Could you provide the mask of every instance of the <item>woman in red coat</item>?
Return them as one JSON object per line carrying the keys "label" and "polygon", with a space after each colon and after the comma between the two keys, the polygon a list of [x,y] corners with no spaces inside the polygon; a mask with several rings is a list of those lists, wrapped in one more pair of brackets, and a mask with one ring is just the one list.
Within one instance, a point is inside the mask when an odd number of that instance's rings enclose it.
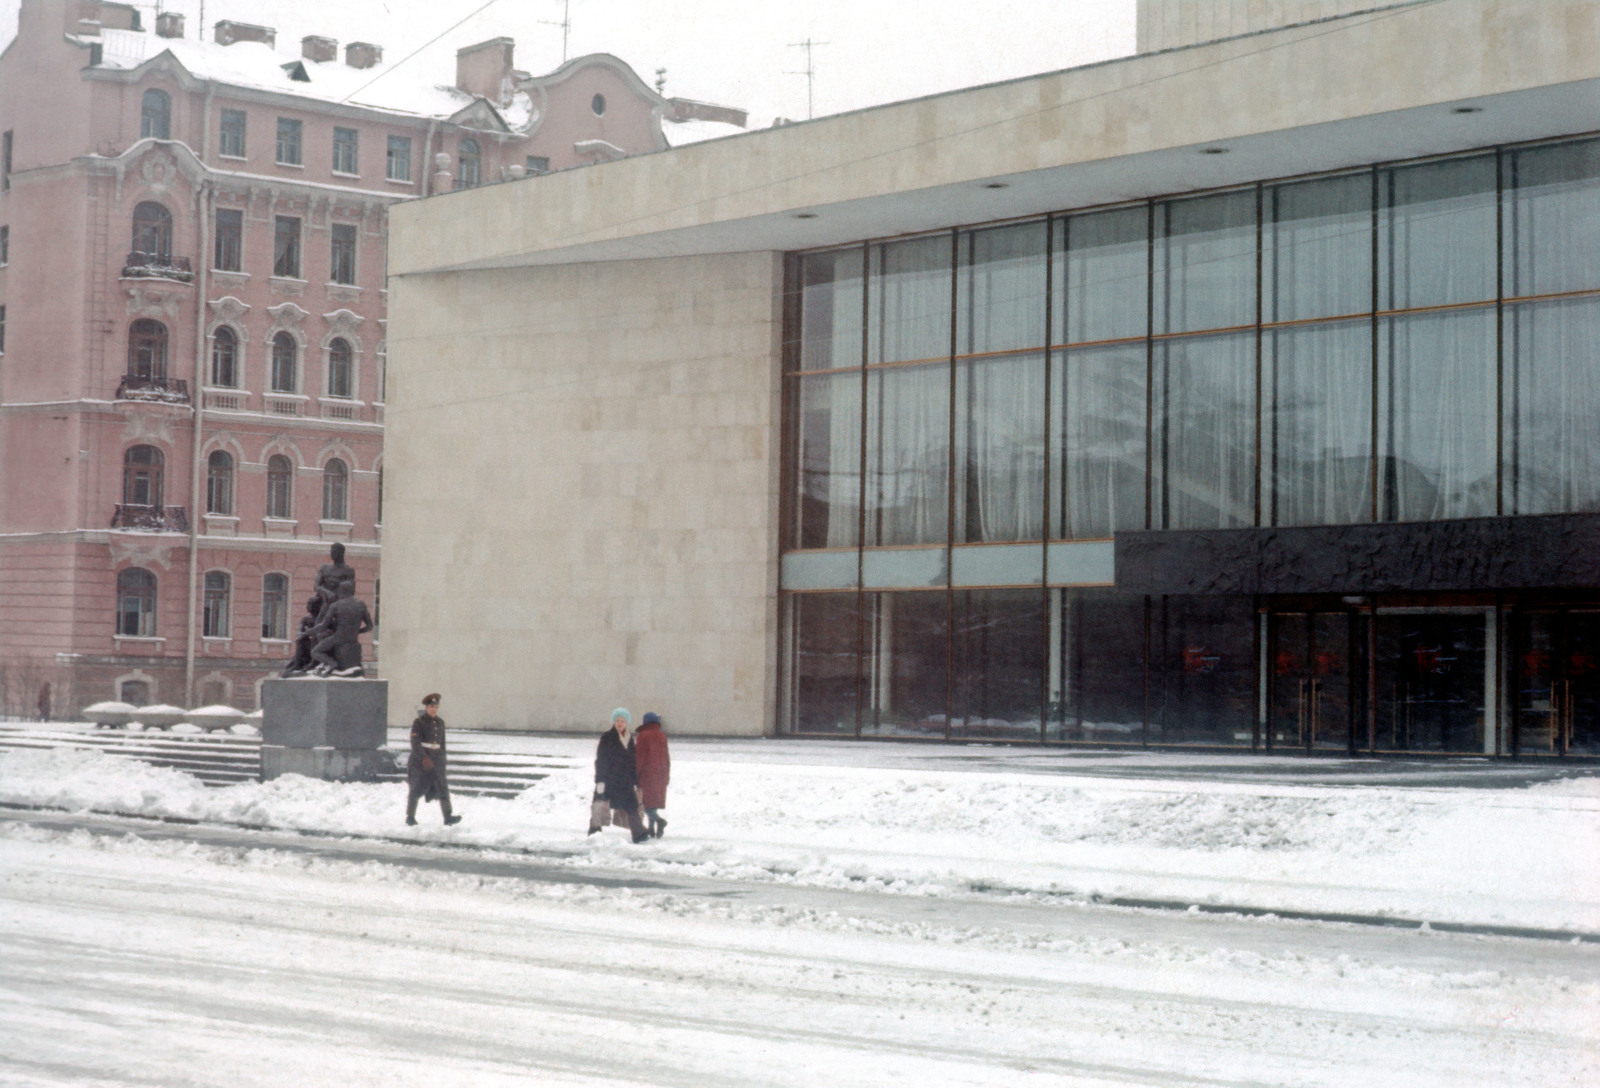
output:
{"label": "woman in red coat", "polygon": [[670,761],[667,739],[662,731],[660,717],[654,712],[648,712],[644,716],[635,736],[635,755],[642,806],[647,816],[649,835],[660,838],[668,822],[659,815],[659,810],[665,807],[666,790],[670,776]]}

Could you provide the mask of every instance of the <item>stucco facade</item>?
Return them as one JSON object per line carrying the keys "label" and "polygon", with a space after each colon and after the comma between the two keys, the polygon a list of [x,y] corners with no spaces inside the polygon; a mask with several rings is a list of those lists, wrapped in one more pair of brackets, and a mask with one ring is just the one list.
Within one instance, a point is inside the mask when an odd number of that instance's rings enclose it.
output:
{"label": "stucco facade", "polygon": [[[1236,4],[1238,20],[1207,30],[1181,5],[1154,0],[1141,13],[1154,53],[862,111],[506,188],[418,202],[395,212],[391,258],[398,308],[389,454],[408,468],[394,499],[386,573],[407,634],[386,646],[385,671],[404,688],[447,678],[468,724],[562,728],[597,721],[615,703],[649,704],[685,730],[758,734],[805,727],[778,705],[834,685],[851,708],[822,732],[1095,740],[1101,727],[1146,741],[1273,747],[1272,736],[1315,737],[1316,725],[1278,728],[1268,653],[1289,615],[1328,607],[1381,680],[1389,619],[1417,608],[1478,610],[1476,716],[1434,750],[1512,753],[1529,709],[1512,705],[1518,639],[1544,621],[1520,608],[1577,608],[1572,600],[1508,603],[1505,586],[1441,560],[1437,582],[1457,595],[1372,603],[1355,572],[1329,602],[1185,597],[1173,572],[1193,542],[1141,481],[1138,520],[1095,537],[1024,529],[997,541],[942,515],[897,541],[867,539],[846,523],[819,546],[795,531],[809,430],[890,408],[892,368],[947,366],[922,396],[953,401],[984,352],[960,347],[966,246],[992,226],[1038,227],[1038,297],[1061,291],[1045,260],[1078,215],[1131,207],[1142,239],[1127,378],[1140,389],[1136,444],[1167,439],[1146,428],[1182,418],[1183,400],[1144,401],[1146,381],[1167,351],[1232,335],[1240,346],[1240,444],[1242,499],[1215,525],[1270,535],[1259,450],[1275,440],[1261,366],[1277,332],[1263,312],[1266,200],[1299,178],[1355,177],[1364,211],[1352,265],[1373,282],[1380,226],[1403,212],[1380,189],[1413,162],[1484,162],[1489,284],[1474,313],[1529,313],[1546,300],[1496,286],[1496,174],[1538,142],[1590,140],[1600,99],[1600,5],[1584,0],[1531,5],[1494,0],[1395,5]],[[1236,203],[1241,225],[1239,317],[1188,341],[1154,317],[1157,216],[1199,207],[1205,193]],[[650,476],[674,484],[665,502],[592,433],[631,382],[643,407],[663,379],[695,392],[672,416],[650,418]],[[1134,665],[1115,681],[1127,721],[1063,720],[1067,646],[1121,653]],[[915,273],[940,284],[925,300],[948,315],[948,348],[894,356],[884,344],[927,316],[884,317],[920,281],[893,263],[920,241],[932,255]],[[825,477],[862,527],[893,512],[856,487],[898,488],[881,450],[889,424],[866,422],[851,475]],[[1026,706],[1007,719],[977,707],[987,635],[1010,638],[1029,656]],[[1377,682],[1362,673],[1340,712],[1339,750],[1380,750]],[[960,503],[959,410],[924,437],[935,502]],[[1506,378],[1482,407],[1487,513],[1521,531],[1494,439]],[[677,557],[649,531],[655,518],[686,532],[707,511],[750,525]],[[509,525],[462,480],[496,478],[522,460],[524,520]],[[1203,730],[1183,721],[1183,691],[1235,669],[1239,679]],[[743,462],[705,474],[701,443],[726,418],[749,427]],[[1395,351],[1373,361],[1388,312],[1374,294],[1349,308],[1372,334],[1350,364],[1395,373]],[[853,373],[862,393],[828,417],[801,393],[806,384]],[[810,322],[838,322],[842,305],[864,311],[821,335],[854,362],[808,365]],[[1474,536],[1417,525],[1383,546],[1453,548]],[[1085,641],[1071,623],[1114,597],[1119,619]],[[735,681],[743,662],[774,662],[758,701]],[[1140,481],[1189,468],[1151,451],[1138,459]],[[816,274],[808,262],[851,252],[864,272]],[[467,300],[502,288],[523,301],[490,316]],[[830,594],[839,609],[810,635],[806,609]],[[439,585],[493,585],[490,596],[437,597]],[[749,414],[758,399],[785,414],[762,432]],[[1043,361],[1065,332],[1020,341]],[[922,684],[925,705],[908,711],[890,695]],[[1547,365],[1581,375],[1585,357],[1555,352]],[[1360,520],[1397,523],[1368,496]],[[1549,511],[1593,519],[1586,498]],[[779,558],[777,583],[743,579]],[[1200,260],[1187,290],[1214,289]],[[925,619],[925,646],[896,642]],[[555,600],[564,639],[544,632]],[[499,402],[491,389],[544,390]],[[547,308],[545,298],[586,298],[585,304]],[[1574,300],[1597,290],[1576,272]],[[741,269],[736,290],[717,286],[729,269]],[[1170,691],[1178,711],[1150,709]],[[1379,472],[1370,443],[1357,459]]]}
{"label": "stucco facade", "polygon": [[616,57],[581,57],[542,77],[515,70],[508,38],[461,50],[455,87],[389,79],[362,93],[382,65],[380,46],[307,37],[298,56],[273,51],[271,28],[219,23],[215,42],[186,37],[178,15],[144,28],[135,7],[68,0],[25,0],[17,36],[0,60],[0,121],[9,162],[0,202],[0,304],[5,321],[0,392],[0,713],[32,713],[40,686],[50,682],[57,715],[103,699],[256,706],[257,684],[285,661],[316,570],[333,542],[346,544],[361,596],[380,608],[389,208],[399,201],[664,149],[663,117],[697,106],[660,98]]}

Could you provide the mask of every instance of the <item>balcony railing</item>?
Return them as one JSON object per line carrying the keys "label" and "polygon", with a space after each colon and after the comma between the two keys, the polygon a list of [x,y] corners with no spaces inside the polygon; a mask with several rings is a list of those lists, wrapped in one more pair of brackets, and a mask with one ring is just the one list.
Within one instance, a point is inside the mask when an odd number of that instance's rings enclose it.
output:
{"label": "balcony railing", "polygon": [[110,527],[116,529],[156,532],[187,532],[189,528],[187,508],[182,506],[154,506],[117,504]]}
{"label": "balcony railing", "polygon": [[191,400],[186,380],[161,377],[130,375],[124,375],[118,386],[115,400],[137,400],[187,404]]}
{"label": "balcony railing", "polygon": [[207,410],[228,411],[246,411],[248,406],[248,394],[243,392],[231,392],[205,391],[204,396],[204,405]]}
{"label": "balcony railing", "polygon": [[134,251],[129,254],[122,273],[124,277],[150,277],[172,279],[187,283],[193,281],[194,273],[191,260],[186,257],[177,257],[167,254]]}

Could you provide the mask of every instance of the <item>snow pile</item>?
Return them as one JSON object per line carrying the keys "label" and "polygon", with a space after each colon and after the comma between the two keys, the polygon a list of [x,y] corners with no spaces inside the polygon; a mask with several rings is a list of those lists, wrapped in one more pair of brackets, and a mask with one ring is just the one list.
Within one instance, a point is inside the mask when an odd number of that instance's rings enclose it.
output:
{"label": "snow pile", "polygon": [[1600,780],[1584,779],[1506,790],[1247,784],[762,762],[753,748],[747,761],[675,758],[666,838],[636,848],[619,829],[585,837],[592,774],[584,761],[554,772],[511,801],[459,796],[465,823],[446,830],[435,806],[426,806],[415,829],[403,826],[403,785],[335,784],[293,776],[208,790],[186,775],[100,752],[16,750],[0,756],[0,801],[349,835],[417,838],[538,854],[575,864],[837,888],[867,888],[936,897],[981,893],[1043,898],[1143,898],[1281,910],[1388,914],[1408,918],[1600,931]]}

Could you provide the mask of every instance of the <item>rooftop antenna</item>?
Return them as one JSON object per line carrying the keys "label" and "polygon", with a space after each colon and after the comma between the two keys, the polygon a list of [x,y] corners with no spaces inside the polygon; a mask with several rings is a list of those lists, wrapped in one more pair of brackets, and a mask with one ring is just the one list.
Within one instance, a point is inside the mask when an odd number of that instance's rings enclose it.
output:
{"label": "rooftop antenna", "polygon": [[550,20],[539,20],[545,25],[560,26],[563,31],[563,40],[562,63],[566,63],[568,56],[568,39],[571,25],[570,18],[570,0],[562,0],[563,6],[563,19],[558,22]]}
{"label": "rooftop antenna", "polygon": [[827,42],[817,42],[809,38],[802,42],[789,44],[791,48],[804,48],[806,59],[806,67],[800,71],[793,71],[785,74],[800,74],[807,76],[808,112],[808,119],[814,118],[814,102],[813,95],[815,70],[813,60],[813,48],[832,44]]}

